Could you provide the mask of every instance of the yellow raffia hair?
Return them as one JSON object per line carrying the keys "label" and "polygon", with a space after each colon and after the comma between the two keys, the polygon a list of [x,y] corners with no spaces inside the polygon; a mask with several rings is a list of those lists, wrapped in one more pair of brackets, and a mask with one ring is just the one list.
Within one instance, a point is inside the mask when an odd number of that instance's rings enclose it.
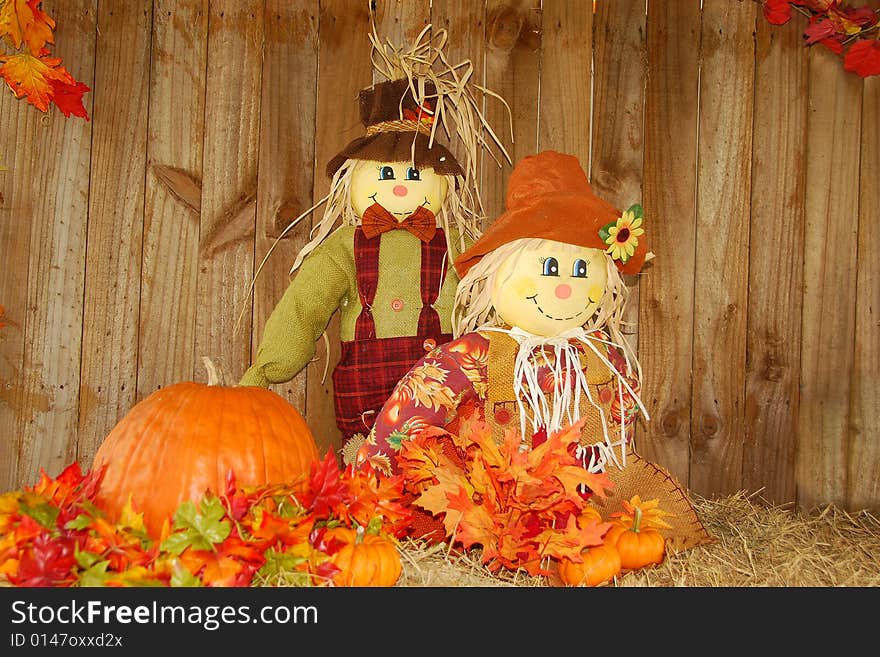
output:
{"label": "yellow raffia hair", "polygon": [[[453,334],[455,338],[485,326],[504,326],[504,322],[497,313],[491,297],[501,263],[511,257],[518,257],[527,247],[538,248],[552,241],[536,238],[522,238],[502,245],[487,254],[468,270],[457,286],[453,309]],[[624,321],[623,316],[628,298],[629,291],[610,255],[605,254],[607,281],[605,289],[596,311],[584,324],[583,328],[588,331],[597,329],[606,331],[611,340],[623,348],[623,355],[629,366],[641,379],[641,370],[634,351],[623,333]],[[557,248],[559,243],[552,242]]]}

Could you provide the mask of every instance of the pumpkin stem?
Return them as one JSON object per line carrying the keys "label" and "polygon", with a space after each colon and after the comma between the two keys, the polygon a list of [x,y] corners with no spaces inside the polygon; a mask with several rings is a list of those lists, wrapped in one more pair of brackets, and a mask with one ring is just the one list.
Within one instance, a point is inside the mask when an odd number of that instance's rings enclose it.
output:
{"label": "pumpkin stem", "polygon": [[202,360],[206,368],[208,375],[208,380],[207,385],[212,386],[220,386],[224,385],[222,373],[220,370],[209,357],[203,355]]}
{"label": "pumpkin stem", "polygon": [[640,507],[635,506],[634,511],[634,520],[632,530],[633,532],[638,533],[640,530],[640,525],[642,517],[642,511]]}

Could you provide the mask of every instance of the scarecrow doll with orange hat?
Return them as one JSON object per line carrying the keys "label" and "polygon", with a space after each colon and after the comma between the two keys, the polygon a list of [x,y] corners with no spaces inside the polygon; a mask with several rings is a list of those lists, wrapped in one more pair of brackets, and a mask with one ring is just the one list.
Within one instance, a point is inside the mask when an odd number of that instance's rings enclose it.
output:
{"label": "scarecrow doll with orange hat", "polygon": [[639,457],[632,448],[633,428],[639,412],[649,418],[639,397],[641,373],[638,361],[620,328],[628,291],[620,274],[637,275],[652,255],[648,250],[641,206],[635,205],[622,212],[595,195],[575,156],[548,150],[520,160],[510,176],[505,211],[454,263],[459,276],[454,312],[455,339],[430,351],[403,377],[377,417],[373,430],[361,444],[347,446],[346,453],[388,474],[398,471],[395,459],[402,443],[428,427],[438,427],[454,434],[459,430],[460,415],[475,415],[489,426],[498,443],[512,430],[522,437],[522,449],[530,449],[549,435],[579,422],[582,434],[575,454],[586,470],[606,473],[617,489],[607,512],[634,494],[661,499],[668,512],[680,518],[672,530],[683,545],[694,545],[708,539],[684,492],[665,471]]}
{"label": "scarecrow doll with orange hat", "polygon": [[[326,166],[332,181],[323,216],[313,230],[313,238],[298,255],[290,272],[297,273],[268,319],[256,357],[239,384],[264,386],[289,381],[314,357],[315,345],[335,311],[340,311],[341,358],[333,373],[336,421],[344,439],[369,430],[377,412],[399,379],[430,347],[450,340],[452,308],[458,278],[450,263],[480,234],[481,204],[475,182],[477,149],[488,145],[478,128],[482,119],[468,86],[469,62],[436,71],[446,33],[435,29],[429,42],[424,41],[428,25],[408,52],[380,45],[372,34],[374,67],[388,79],[361,90],[358,105],[366,133],[350,142]],[[440,125],[448,130],[448,120],[461,140],[461,162],[435,138]]]}

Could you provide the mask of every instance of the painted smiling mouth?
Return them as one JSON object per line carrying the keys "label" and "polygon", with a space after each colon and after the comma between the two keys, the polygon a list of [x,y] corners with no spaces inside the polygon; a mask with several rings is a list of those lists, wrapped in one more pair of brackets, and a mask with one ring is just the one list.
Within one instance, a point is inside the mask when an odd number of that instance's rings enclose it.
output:
{"label": "painted smiling mouth", "polygon": [[586,306],[581,310],[573,315],[566,317],[555,317],[545,312],[541,307],[537,300],[538,293],[534,295],[525,298],[532,300],[535,304],[541,314],[550,319],[557,321],[567,321],[576,318],[581,315],[585,312],[587,308]]}
{"label": "painted smiling mouth", "polygon": [[[406,212],[393,212],[393,214],[402,216],[407,217],[414,213],[417,210],[413,209],[412,211]],[[425,199],[421,206],[416,207],[425,207],[430,204],[426,196]]]}

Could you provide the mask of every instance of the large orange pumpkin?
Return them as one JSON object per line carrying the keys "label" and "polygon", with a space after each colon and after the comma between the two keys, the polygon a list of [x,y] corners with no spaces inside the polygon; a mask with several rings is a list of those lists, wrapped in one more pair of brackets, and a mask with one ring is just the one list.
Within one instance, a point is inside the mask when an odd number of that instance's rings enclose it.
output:
{"label": "large orange pumpkin", "polygon": [[95,502],[115,521],[131,495],[133,510],[143,513],[145,527],[151,535],[158,536],[165,519],[170,518],[181,503],[188,500],[199,501],[208,489],[219,495],[225,491],[227,473],[233,471],[238,487],[280,483],[306,486],[312,462],[320,457],[313,435],[300,413],[285,399],[269,389],[253,386],[226,386],[218,382],[215,369],[208,363],[209,383],[179,382],[156,391],[134,406],[107,435],[96,453],[92,469],[105,469]]}

